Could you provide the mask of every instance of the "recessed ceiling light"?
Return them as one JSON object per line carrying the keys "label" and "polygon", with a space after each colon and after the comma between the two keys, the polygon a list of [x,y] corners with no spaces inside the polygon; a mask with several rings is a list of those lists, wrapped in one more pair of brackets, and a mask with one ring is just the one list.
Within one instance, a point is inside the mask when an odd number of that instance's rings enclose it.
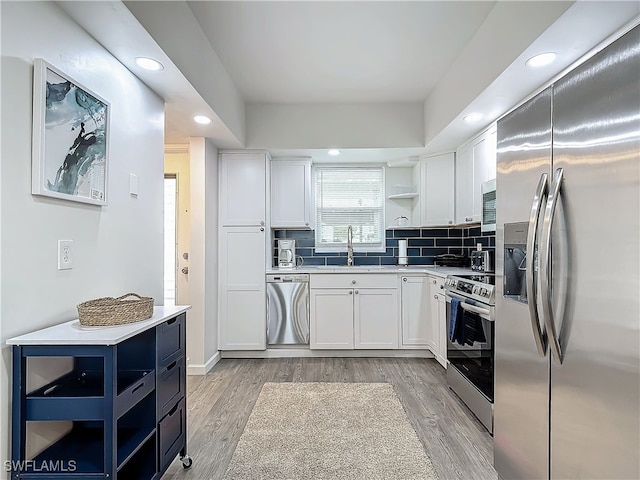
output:
{"label": "recessed ceiling light", "polygon": [[154,71],[158,71],[163,69],[165,67],[161,63],[153,59],[146,57],[135,57],[135,63],[140,67],[147,70]]}
{"label": "recessed ceiling light", "polygon": [[483,115],[480,113],[472,113],[463,117],[463,120],[468,123],[473,123],[478,121],[482,119]]}
{"label": "recessed ceiling light", "polygon": [[528,59],[525,64],[531,68],[537,68],[545,66],[550,64],[554,61],[557,56],[556,52],[546,52],[534,56]]}
{"label": "recessed ceiling light", "polygon": [[195,116],[194,117],[194,121],[197,123],[204,125],[210,124],[212,121],[209,117],[202,115],[197,115]]}
{"label": "recessed ceiling light", "polygon": [[340,150],[336,149],[330,149],[328,152],[329,155],[332,156],[336,156],[340,155]]}

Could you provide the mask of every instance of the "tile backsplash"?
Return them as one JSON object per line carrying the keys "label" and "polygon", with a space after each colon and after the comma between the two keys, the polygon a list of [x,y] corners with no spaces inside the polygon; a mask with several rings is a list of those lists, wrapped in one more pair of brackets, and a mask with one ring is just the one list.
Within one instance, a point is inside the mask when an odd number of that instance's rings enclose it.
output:
{"label": "tile backsplash", "polygon": [[[434,265],[434,257],[443,254],[464,254],[467,258],[466,265],[470,265],[470,252],[475,249],[479,242],[483,245],[482,249],[495,250],[495,233],[482,233],[479,225],[471,227],[386,229],[386,252],[357,252],[357,245],[354,252],[354,265],[397,265],[398,249],[398,239],[407,239],[408,247],[407,253],[410,265]],[[286,230],[273,229],[273,266],[277,266],[277,239],[286,238],[296,240],[296,252],[303,260],[303,265],[346,265],[346,251],[337,253],[316,253],[315,248],[314,230]]]}

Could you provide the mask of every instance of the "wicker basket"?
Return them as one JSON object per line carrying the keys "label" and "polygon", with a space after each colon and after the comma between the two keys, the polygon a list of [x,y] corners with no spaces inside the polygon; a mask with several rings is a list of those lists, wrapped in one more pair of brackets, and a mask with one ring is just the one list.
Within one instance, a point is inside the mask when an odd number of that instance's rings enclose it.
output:
{"label": "wicker basket", "polygon": [[[80,324],[86,326],[107,326],[118,325],[136,322],[150,318],[153,314],[154,300],[152,297],[143,297],[135,293],[128,293],[117,298],[109,297],[105,297],[87,301],[77,305]],[[129,297],[136,297],[133,299],[126,299]]]}

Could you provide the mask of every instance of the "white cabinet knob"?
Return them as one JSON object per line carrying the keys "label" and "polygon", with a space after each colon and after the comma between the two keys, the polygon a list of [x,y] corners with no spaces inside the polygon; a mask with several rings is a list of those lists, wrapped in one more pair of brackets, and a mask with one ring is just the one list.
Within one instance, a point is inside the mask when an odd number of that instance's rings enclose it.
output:
{"label": "white cabinet knob", "polygon": [[350,289],[349,294],[352,295],[353,293],[352,289],[351,291]]}
{"label": "white cabinet knob", "polygon": [[352,282],[352,284],[356,284],[356,280],[352,280],[351,284]]}
{"label": "white cabinet knob", "polygon": [[355,290],[355,294],[358,294],[360,292],[357,290]]}

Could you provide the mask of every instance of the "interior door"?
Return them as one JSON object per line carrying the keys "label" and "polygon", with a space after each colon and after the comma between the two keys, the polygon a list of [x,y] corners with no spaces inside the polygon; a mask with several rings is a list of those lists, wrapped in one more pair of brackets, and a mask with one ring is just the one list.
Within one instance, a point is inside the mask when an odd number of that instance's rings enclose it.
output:
{"label": "interior door", "polygon": [[[182,305],[190,304],[189,291],[189,275],[188,271],[189,265],[190,241],[190,156],[187,148],[183,149],[173,149],[165,151],[165,179],[170,178],[175,179],[175,191],[174,204],[175,213],[173,217],[175,228],[175,234],[173,240],[175,294],[173,298],[175,304]],[[166,252],[169,253],[169,245],[165,244]],[[170,242],[170,239],[164,241]]]}

